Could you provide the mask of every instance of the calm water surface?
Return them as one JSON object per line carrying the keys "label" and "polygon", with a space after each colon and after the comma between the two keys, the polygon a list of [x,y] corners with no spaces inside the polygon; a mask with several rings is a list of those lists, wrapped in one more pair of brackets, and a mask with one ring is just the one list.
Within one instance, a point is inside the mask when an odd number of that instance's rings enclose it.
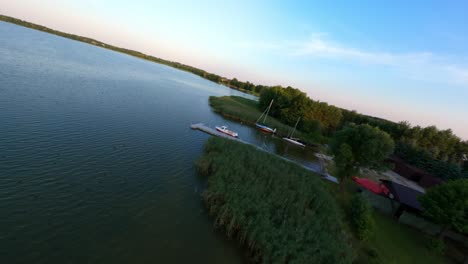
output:
{"label": "calm water surface", "polygon": [[239,133],[241,138],[275,152],[311,164],[312,152],[286,145],[280,140],[269,137],[249,127],[224,119],[210,111],[208,96],[235,95],[248,96],[182,71],[93,46],[6,23],[0,21],[0,263],[241,263],[245,260],[241,249],[215,230],[200,201],[204,180],[197,175],[193,165],[202,152],[203,145],[209,136],[189,129],[190,123],[203,122],[212,126],[225,124]]}

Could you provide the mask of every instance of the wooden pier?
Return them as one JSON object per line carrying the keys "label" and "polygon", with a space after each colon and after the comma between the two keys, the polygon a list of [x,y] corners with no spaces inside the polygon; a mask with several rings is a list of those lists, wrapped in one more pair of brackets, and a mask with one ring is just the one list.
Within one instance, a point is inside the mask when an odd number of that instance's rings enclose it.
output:
{"label": "wooden pier", "polygon": [[190,125],[190,128],[194,130],[198,130],[214,136],[222,137],[228,139],[236,141],[253,146],[258,149],[262,151],[267,152],[280,158],[286,161],[291,162],[305,169],[313,172],[318,174],[322,176],[322,178],[335,183],[339,183],[338,179],[337,178],[330,175],[325,171],[327,170],[319,170],[309,167],[306,166],[296,161],[288,159],[288,158],[270,152],[258,146],[253,144],[231,136],[227,135],[207,126],[202,123],[198,123]]}
{"label": "wooden pier", "polygon": [[198,123],[196,124],[192,124],[190,127],[190,128],[195,130],[199,130],[206,133],[211,135],[225,138],[246,143],[239,139],[228,135],[220,132],[215,129],[211,128],[207,126],[202,123]]}

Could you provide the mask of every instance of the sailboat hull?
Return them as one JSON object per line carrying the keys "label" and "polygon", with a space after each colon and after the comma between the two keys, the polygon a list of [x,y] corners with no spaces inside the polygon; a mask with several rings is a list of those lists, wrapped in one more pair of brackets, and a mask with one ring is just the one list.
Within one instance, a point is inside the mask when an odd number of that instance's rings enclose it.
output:
{"label": "sailboat hull", "polygon": [[273,129],[267,126],[256,123],[257,124],[255,124],[258,129],[268,133],[275,133],[276,131],[276,129]]}
{"label": "sailboat hull", "polygon": [[302,143],[291,138],[284,137],[283,139],[288,142],[292,144],[298,145],[299,146],[304,147],[306,146]]}

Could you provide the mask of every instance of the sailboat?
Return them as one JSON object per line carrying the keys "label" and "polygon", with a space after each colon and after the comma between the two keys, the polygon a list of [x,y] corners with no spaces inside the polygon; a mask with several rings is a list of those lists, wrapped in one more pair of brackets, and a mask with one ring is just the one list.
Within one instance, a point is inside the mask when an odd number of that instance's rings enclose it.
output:
{"label": "sailboat", "polygon": [[282,138],[290,143],[303,147],[305,147],[305,144],[302,143],[298,140],[300,139],[293,138],[293,135],[300,120],[300,117],[299,117],[295,125],[293,130],[292,131],[287,137],[284,137]]}
{"label": "sailboat", "polygon": [[[271,108],[273,101],[272,99],[268,107],[262,114],[258,119],[255,124],[256,127],[261,130],[268,133],[274,133],[276,132],[276,128],[271,128],[266,125],[266,119]],[[258,122],[262,119],[263,116],[263,122],[261,123]]]}

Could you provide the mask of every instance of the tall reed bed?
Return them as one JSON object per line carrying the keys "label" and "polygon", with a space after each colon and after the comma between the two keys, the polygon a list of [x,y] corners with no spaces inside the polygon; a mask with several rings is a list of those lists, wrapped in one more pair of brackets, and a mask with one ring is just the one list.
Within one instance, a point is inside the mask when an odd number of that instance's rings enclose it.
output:
{"label": "tall reed bed", "polygon": [[346,234],[343,230],[336,203],[327,191],[318,176],[295,165],[272,155],[258,150],[251,146],[221,138],[210,138],[206,143],[203,156],[197,161],[197,167],[200,174],[208,177],[208,185],[202,196],[209,212],[214,218],[215,226],[223,229],[228,237],[236,239],[248,249],[254,262],[276,263],[351,263],[351,251]]}

